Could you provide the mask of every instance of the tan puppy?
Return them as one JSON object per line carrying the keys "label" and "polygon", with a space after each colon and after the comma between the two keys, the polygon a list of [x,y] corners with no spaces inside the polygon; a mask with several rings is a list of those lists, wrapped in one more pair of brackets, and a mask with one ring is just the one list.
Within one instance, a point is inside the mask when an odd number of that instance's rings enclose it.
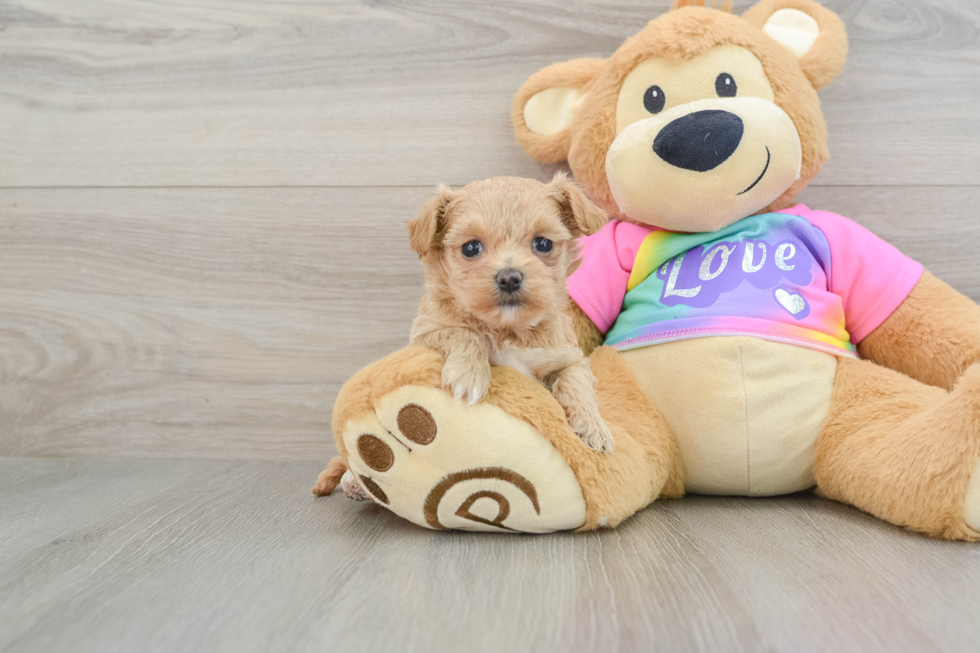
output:
{"label": "tan puppy", "polygon": [[614,440],[599,413],[594,377],[578,343],[571,318],[565,313],[569,300],[565,281],[578,264],[578,236],[598,231],[606,222],[606,217],[565,174],[559,174],[547,185],[531,179],[500,177],[472,183],[455,192],[443,186],[408,225],[411,245],[422,260],[426,276],[426,290],[410,335],[412,343],[434,348],[445,357],[441,383],[459,400],[477,403],[485,397],[491,382],[490,364],[510,366],[543,382],[564,408],[571,428],[593,449],[610,452]]}
{"label": "tan puppy", "polygon": [[[473,183],[455,192],[443,186],[422,208],[417,218],[408,224],[411,245],[422,261],[426,274],[426,291],[412,329],[411,342],[435,349],[445,357],[441,383],[459,399],[477,404],[486,394],[491,383],[490,363],[513,367],[544,382],[565,410],[571,427],[592,449],[612,451],[612,435],[598,412],[594,378],[565,309],[569,301],[564,281],[577,266],[579,236],[600,230],[608,219],[563,173],[546,185],[531,179],[501,177]],[[318,496],[328,495],[339,483],[347,496],[360,501],[368,496],[340,457],[335,457],[320,475],[312,492]]]}

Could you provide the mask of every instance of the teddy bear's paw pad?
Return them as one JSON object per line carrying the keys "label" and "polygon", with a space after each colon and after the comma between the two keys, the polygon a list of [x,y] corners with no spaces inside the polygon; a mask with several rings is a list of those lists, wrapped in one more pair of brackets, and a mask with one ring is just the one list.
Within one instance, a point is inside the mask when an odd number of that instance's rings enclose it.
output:
{"label": "teddy bear's paw pad", "polygon": [[457,402],[442,389],[419,386],[404,386],[378,400],[375,411],[345,424],[343,435],[350,472],[368,496],[403,517],[427,528],[501,532],[547,532],[577,528],[585,522],[585,505],[581,489],[569,465],[538,430],[527,423],[490,404],[469,405]]}

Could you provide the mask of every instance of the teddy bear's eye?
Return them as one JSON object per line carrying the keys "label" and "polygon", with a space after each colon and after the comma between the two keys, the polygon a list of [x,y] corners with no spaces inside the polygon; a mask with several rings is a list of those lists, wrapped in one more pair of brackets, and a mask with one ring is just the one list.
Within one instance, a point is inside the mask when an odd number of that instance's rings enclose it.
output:
{"label": "teddy bear's eye", "polygon": [[481,242],[477,240],[473,240],[464,244],[461,249],[463,255],[468,258],[472,258],[475,257],[481,253],[483,248]]}
{"label": "teddy bear's eye", "polygon": [[733,77],[727,73],[720,73],[716,79],[715,84],[716,93],[720,97],[734,97],[737,93],[737,86]]}
{"label": "teddy bear's eye", "polygon": [[541,237],[535,237],[532,244],[534,250],[540,253],[545,254],[550,253],[553,248],[553,242],[547,238]]}
{"label": "teddy bear's eye", "polygon": [[662,89],[658,86],[655,85],[648,88],[644,95],[643,100],[646,110],[652,114],[656,114],[663,110],[665,103],[665,95]]}

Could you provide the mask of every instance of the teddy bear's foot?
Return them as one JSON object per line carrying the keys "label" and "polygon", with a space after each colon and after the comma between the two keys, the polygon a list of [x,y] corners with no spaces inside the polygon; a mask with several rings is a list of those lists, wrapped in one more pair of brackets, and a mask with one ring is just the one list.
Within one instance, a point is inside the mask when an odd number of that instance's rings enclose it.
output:
{"label": "teddy bear's foot", "polygon": [[348,421],[341,436],[348,455],[349,473],[366,495],[400,515],[426,528],[505,532],[509,531],[542,532],[575,529],[586,521],[586,506],[578,480],[566,461],[534,427],[492,405],[458,403],[443,389],[409,385],[398,388],[376,400],[375,409]]}
{"label": "teddy bear's foot", "polygon": [[890,522],[945,539],[980,541],[980,364],[969,367],[950,392],[917,381],[895,371],[864,361],[842,359],[839,363],[831,414],[817,444],[815,467],[818,490],[827,497],[847,502]]}
{"label": "teddy bear's foot", "polygon": [[676,442],[664,419],[646,399],[623,358],[610,348],[599,348],[589,362],[597,379],[601,417],[615,440],[615,451],[601,454],[588,448],[569,426],[564,409],[544,385],[506,366],[493,367],[490,388],[485,400],[475,405],[458,402],[442,386],[443,359],[431,349],[412,345],[361,370],[343,386],[334,405],[333,428],[338,448],[353,478],[369,497],[401,516],[427,528],[475,530],[504,533],[516,531],[541,532],[614,526],[659,496],[676,497],[683,493],[683,470]]}
{"label": "teddy bear's foot", "polygon": [[964,516],[966,522],[972,529],[980,533],[980,462],[979,460],[973,472],[970,483],[968,487],[965,503]]}
{"label": "teddy bear's foot", "polygon": [[[980,458],[978,458],[970,477],[964,502],[964,518],[967,525],[980,535]],[[980,421],[980,364],[974,364],[964,375],[954,388],[953,392],[971,392],[974,396],[978,407],[974,412],[976,420]],[[964,390],[964,385],[972,386]]]}

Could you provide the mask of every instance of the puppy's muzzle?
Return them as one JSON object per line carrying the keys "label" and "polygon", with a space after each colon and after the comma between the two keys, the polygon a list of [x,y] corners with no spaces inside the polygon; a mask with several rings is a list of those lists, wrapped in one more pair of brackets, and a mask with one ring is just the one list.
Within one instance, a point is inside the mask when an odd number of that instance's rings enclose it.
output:
{"label": "puppy's muzzle", "polygon": [[518,270],[511,268],[499,271],[495,278],[497,284],[500,291],[506,294],[511,294],[520,290],[523,280],[523,274]]}

